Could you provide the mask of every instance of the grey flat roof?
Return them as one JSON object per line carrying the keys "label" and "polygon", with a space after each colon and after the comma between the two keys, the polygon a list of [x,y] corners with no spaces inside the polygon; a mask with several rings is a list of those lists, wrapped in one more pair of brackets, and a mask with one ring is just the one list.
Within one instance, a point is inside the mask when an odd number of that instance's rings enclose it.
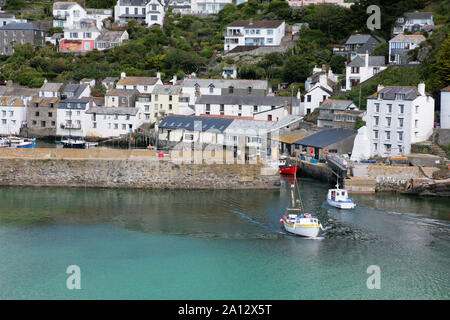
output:
{"label": "grey flat roof", "polygon": [[347,138],[352,135],[356,135],[358,131],[346,129],[339,128],[335,129],[323,130],[307,137],[294,142],[294,144],[307,146],[320,148],[324,148],[330,145]]}
{"label": "grey flat roof", "polygon": [[208,117],[196,116],[174,115],[167,115],[162,121],[159,125],[159,128],[174,129],[182,129],[190,131],[210,131],[223,132],[233,121],[233,119],[226,118]]}

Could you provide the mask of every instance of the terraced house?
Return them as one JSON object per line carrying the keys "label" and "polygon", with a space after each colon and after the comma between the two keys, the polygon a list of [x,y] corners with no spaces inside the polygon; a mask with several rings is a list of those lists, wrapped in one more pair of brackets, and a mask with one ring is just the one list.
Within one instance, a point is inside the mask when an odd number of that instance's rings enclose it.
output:
{"label": "terraced house", "polygon": [[30,23],[10,23],[0,27],[0,55],[12,55],[14,52],[14,48],[16,45],[27,44],[31,44],[35,46],[40,46],[44,44],[45,38],[45,32],[39,28]]}
{"label": "terraced house", "polygon": [[26,124],[26,106],[23,99],[19,97],[13,97],[8,96],[0,98],[0,135],[19,135],[21,127]]}
{"label": "terraced house", "polygon": [[180,86],[162,85],[156,85],[153,90],[151,94],[151,102],[150,121],[151,123],[155,122],[158,123],[162,119],[168,114],[180,114],[179,101],[180,96],[182,93],[182,89]]}

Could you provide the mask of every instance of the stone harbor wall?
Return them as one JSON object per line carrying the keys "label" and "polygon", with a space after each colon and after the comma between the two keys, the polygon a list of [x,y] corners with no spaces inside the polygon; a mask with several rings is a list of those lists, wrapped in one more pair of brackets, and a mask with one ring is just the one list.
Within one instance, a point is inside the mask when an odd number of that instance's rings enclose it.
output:
{"label": "stone harbor wall", "polygon": [[266,189],[279,187],[279,174],[259,164],[210,164],[212,165],[176,163],[170,161],[148,160],[126,160],[88,159],[84,160],[46,159],[6,159],[0,157],[0,185],[7,186],[42,186],[126,188],[174,189]]}

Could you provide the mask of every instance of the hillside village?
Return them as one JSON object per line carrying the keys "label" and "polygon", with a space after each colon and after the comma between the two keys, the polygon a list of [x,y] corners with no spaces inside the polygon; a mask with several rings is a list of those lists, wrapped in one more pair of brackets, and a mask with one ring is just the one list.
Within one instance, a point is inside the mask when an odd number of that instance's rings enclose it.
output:
{"label": "hillside village", "polygon": [[[335,10],[347,13],[364,4],[347,1],[276,1],[259,4],[254,1],[150,0],[118,0],[112,8],[90,8],[76,2],[52,2],[51,19],[46,21],[28,20],[8,12],[0,13],[0,75],[4,83],[0,88],[0,135],[22,135],[47,138],[74,136],[97,141],[145,136],[159,149],[170,149],[180,145],[239,145],[265,152],[262,141],[277,131],[278,152],[322,162],[331,152],[358,162],[422,152],[435,153],[441,164],[450,156],[450,60],[449,14],[437,18],[433,11],[406,11],[395,17],[388,31],[374,32],[360,27],[343,32],[349,34],[341,42],[320,44],[326,34],[300,18],[293,22],[294,13],[300,16],[308,10]],[[182,35],[182,24],[187,22],[200,40],[201,20],[206,28],[215,23],[208,42],[197,41],[197,52]],[[262,7],[275,10],[258,20]],[[125,68],[120,66],[128,59],[132,60]],[[450,10],[449,2],[440,5]]]}

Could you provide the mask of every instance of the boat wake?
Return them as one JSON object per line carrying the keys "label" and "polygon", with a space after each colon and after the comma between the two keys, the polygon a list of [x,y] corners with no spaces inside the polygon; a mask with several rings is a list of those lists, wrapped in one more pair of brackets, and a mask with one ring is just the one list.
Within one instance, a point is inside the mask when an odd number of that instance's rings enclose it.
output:
{"label": "boat wake", "polygon": [[253,223],[266,229],[272,232],[279,234],[285,234],[282,232],[278,231],[273,228],[253,219],[245,214],[239,211],[235,210],[232,209],[231,211],[236,214],[252,223]]}
{"label": "boat wake", "polygon": [[403,216],[410,219],[419,221],[425,223],[437,225],[441,226],[450,227],[450,224],[445,222],[441,220],[434,219],[420,216],[418,216],[412,213],[404,213],[395,211],[385,210],[381,210],[376,208],[364,206],[358,206],[363,209],[369,210],[380,211],[383,213],[391,215]]}

